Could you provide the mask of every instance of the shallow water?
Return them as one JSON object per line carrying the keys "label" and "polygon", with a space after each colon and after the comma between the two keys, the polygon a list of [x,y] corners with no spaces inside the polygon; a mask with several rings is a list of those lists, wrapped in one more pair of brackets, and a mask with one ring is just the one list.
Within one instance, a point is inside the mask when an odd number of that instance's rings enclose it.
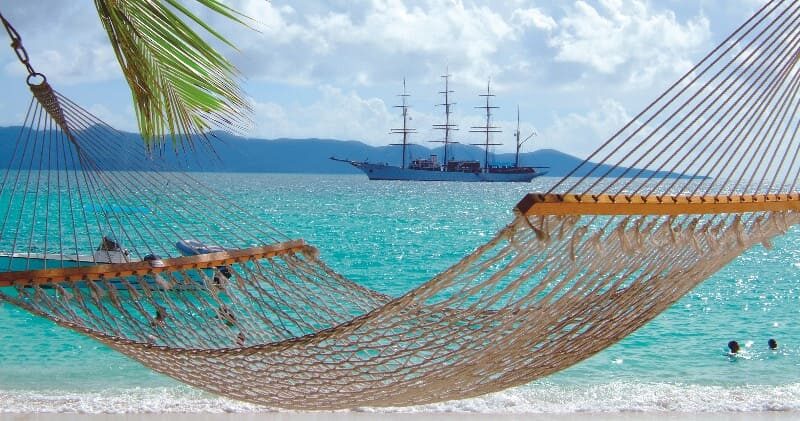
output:
{"label": "shallow water", "polygon": [[[794,228],[786,236],[775,241],[773,250],[755,247],[695,289],[658,318],[618,344],[576,366],[532,384],[485,397],[403,410],[412,411],[445,411],[508,412],[659,411],[800,410],[800,233]],[[439,273],[486,240],[512,219],[511,209],[524,194],[554,181],[542,177],[529,184],[369,182],[364,176],[245,174],[216,175],[205,178],[218,189],[291,237],[305,239],[319,249],[324,260],[348,278],[385,293],[399,295]],[[249,405],[225,400],[188,388],[153,372],[91,340],[34,317],[5,303],[0,308],[0,412],[147,412],[200,411],[223,412],[257,410]],[[727,341],[737,339],[745,351],[734,359],[725,354]],[[779,351],[768,351],[766,343],[771,336],[779,340]]]}

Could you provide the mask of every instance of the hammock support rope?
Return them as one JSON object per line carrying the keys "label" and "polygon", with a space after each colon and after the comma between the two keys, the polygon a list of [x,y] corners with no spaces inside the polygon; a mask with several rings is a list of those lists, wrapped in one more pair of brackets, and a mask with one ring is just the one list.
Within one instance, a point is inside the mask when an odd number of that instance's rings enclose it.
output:
{"label": "hammock support rope", "polygon": [[548,192],[528,194],[516,207],[514,220],[485,244],[431,280],[399,297],[390,297],[347,280],[325,264],[312,246],[285,236],[189,174],[179,172],[147,152],[139,139],[118,133],[45,83],[32,85],[33,99],[0,183],[0,299],[96,339],[158,371],[193,386],[228,397],[281,408],[324,409],[422,404],[481,395],[526,383],[565,368],[596,354],[647,323],[716,271],[754,245],[772,246],[772,240],[800,222],[798,110],[800,31],[800,2],[772,0]]}

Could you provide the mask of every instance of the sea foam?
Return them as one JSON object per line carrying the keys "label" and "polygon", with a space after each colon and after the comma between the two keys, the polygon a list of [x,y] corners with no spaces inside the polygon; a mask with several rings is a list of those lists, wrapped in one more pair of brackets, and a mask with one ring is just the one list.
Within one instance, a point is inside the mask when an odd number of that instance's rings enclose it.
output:
{"label": "sea foam", "polygon": [[[530,385],[471,399],[410,407],[390,408],[357,408],[352,411],[374,413],[452,413],[513,414],[612,412],[683,412],[687,413],[765,411],[800,411],[800,383],[778,386],[740,386],[730,387],[656,383],[615,382],[588,386],[563,385],[546,382],[537,382]],[[0,413],[68,413],[91,414],[162,413],[233,413],[284,412],[279,409],[259,406],[218,397],[184,386],[177,387],[120,389],[97,392],[78,393],[66,391],[0,391]]]}

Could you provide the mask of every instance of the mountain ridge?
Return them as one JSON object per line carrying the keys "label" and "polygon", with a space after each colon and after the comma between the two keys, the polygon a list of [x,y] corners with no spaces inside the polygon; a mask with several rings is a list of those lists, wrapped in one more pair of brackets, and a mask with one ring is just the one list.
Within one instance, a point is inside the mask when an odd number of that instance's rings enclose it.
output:
{"label": "mountain ridge", "polygon": [[[401,162],[400,148],[396,146],[372,146],[356,140],[343,140],[324,138],[306,138],[294,139],[288,138],[266,139],[240,137],[221,132],[211,132],[212,142],[211,147],[195,142],[195,148],[179,155],[167,151],[160,153],[164,159],[185,171],[228,172],[347,174],[360,174],[359,170],[345,163],[333,161],[330,157],[359,161],[368,161],[399,166]],[[546,166],[549,176],[564,176],[582,162],[580,158],[552,149],[541,149],[520,154],[520,166]],[[0,168],[6,168],[20,130],[19,126],[0,127]],[[483,150],[476,146],[456,144],[450,147],[448,156],[460,160],[483,160]],[[407,151],[413,158],[426,158],[432,155],[443,156],[443,147],[429,148],[418,145],[409,145]],[[514,162],[514,153],[491,154],[494,163]],[[620,176],[627,168],[613,168],[607,165],[600,165],[600,169],[610,171],[609,176]],[[593,164],[575,173],[576,177],[585,175]],[[140,141],[137,134],[122,132],[124,136],[132,137],[132,141]],[[642,176],[653,176],[653,171],[643,169]],[[670,176],[664,172],[658,172],[654,174]]]}

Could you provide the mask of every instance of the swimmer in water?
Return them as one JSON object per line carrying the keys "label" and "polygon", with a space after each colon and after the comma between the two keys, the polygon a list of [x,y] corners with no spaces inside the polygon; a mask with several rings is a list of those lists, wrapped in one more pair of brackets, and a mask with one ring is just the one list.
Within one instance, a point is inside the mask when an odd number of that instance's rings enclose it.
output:
{"label": "swimmer in water", "polygon": [[731,341],[728,343],[728,347],[730,350],[730,354],[736,354],[739,352],[740,348],[740,347],[737,341]]}
{"label": "swimmer in water", "polygon": [[777,342],[776,340],[771,338],[771,339],[768,340],[768,345],[770,349],[774,351],[777,350],[778,346]]}

